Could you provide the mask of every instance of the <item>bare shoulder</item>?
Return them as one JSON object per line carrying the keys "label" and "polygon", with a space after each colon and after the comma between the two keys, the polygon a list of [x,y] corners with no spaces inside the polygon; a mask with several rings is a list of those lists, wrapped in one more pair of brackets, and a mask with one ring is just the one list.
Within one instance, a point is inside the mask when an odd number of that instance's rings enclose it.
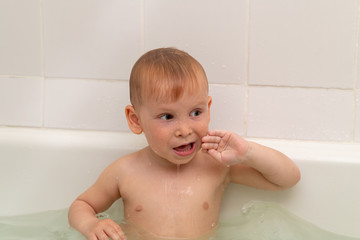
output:
{"label": "bare shoulder", "polygon": [[123,174],[129,171],[133,171],[133,169],[136,169],[136,163],[138,163],[140,159],[142,154],[141,155],[142,150],[139,150],[137,151],[121,157],[116,160],[109,165],[105,170],[107,170],[111,172],[121,173]]}

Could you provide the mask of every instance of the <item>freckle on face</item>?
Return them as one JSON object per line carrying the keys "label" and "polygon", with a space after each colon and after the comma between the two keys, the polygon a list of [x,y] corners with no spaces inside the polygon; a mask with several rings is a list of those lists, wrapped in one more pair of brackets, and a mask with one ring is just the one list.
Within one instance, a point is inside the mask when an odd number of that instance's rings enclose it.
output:
{"label": "freckle on face", "polygon": [[203,208],[204,210],[208,210],[209,208],[209,203],[205,201],[203,204]]}
{"label": "freckle on face", "polygon": [[135,209],[136,212],[139,212],[143,210],[143,207],[141,205],[137,205]]}

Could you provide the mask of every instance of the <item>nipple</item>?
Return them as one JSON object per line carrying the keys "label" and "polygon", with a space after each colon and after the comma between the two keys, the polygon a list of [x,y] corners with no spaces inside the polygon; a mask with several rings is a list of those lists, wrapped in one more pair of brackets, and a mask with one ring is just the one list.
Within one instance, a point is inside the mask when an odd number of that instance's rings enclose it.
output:
{"label": "nipple", "polygon": [[136,212],[141,212],[143,209],[144,208],[140,205],[137,205],[135,209]]}
{"label": "nipple", "polygon": [[204,210],[208,210],[209,208],[209,203],[205,201],[203,204],[203,208]]}

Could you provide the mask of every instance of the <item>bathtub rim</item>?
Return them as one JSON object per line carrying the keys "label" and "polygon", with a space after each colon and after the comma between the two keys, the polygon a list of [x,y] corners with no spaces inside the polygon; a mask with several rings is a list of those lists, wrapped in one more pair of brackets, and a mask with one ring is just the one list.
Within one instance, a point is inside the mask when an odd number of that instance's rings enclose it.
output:
{"label": "bathtub rim", "polygon": [[[132,149],[136,150],[147,145],[146,139],[143,134],[137,135],[131,132],[113,131],[100,131],[61,129],[41,128],[10,127],[0,127],[0,144],[5,143],[15,144],[13,143],[43,145],[56,144],[69,145],[73,144],[74,147],[89,146],[104,147],[109,148]],[[323,141],[302,140],[263,138],[243,137],[247,140],[256,142],[276,149],[288,155],[293,159],[324,161],[338,162],[340,158],[342,162],[360,163],[360,142],[345,142]]]}

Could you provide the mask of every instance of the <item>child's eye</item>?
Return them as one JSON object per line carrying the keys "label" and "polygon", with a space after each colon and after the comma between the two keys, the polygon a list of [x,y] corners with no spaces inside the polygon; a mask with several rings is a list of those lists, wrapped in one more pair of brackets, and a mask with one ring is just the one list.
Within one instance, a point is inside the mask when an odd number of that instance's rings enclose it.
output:
{"label": "child's eye", "polygon": [[190,115],[190,116],[195,117],[200,115],[201,113],[201,111],[199,110],[195,110],[191,112]]}
{"label": "child's eye", "polygon": [[173,115],[169,114],[162,114],[160,117],[160,119],[165,120],[169,120],[173,119]]}

